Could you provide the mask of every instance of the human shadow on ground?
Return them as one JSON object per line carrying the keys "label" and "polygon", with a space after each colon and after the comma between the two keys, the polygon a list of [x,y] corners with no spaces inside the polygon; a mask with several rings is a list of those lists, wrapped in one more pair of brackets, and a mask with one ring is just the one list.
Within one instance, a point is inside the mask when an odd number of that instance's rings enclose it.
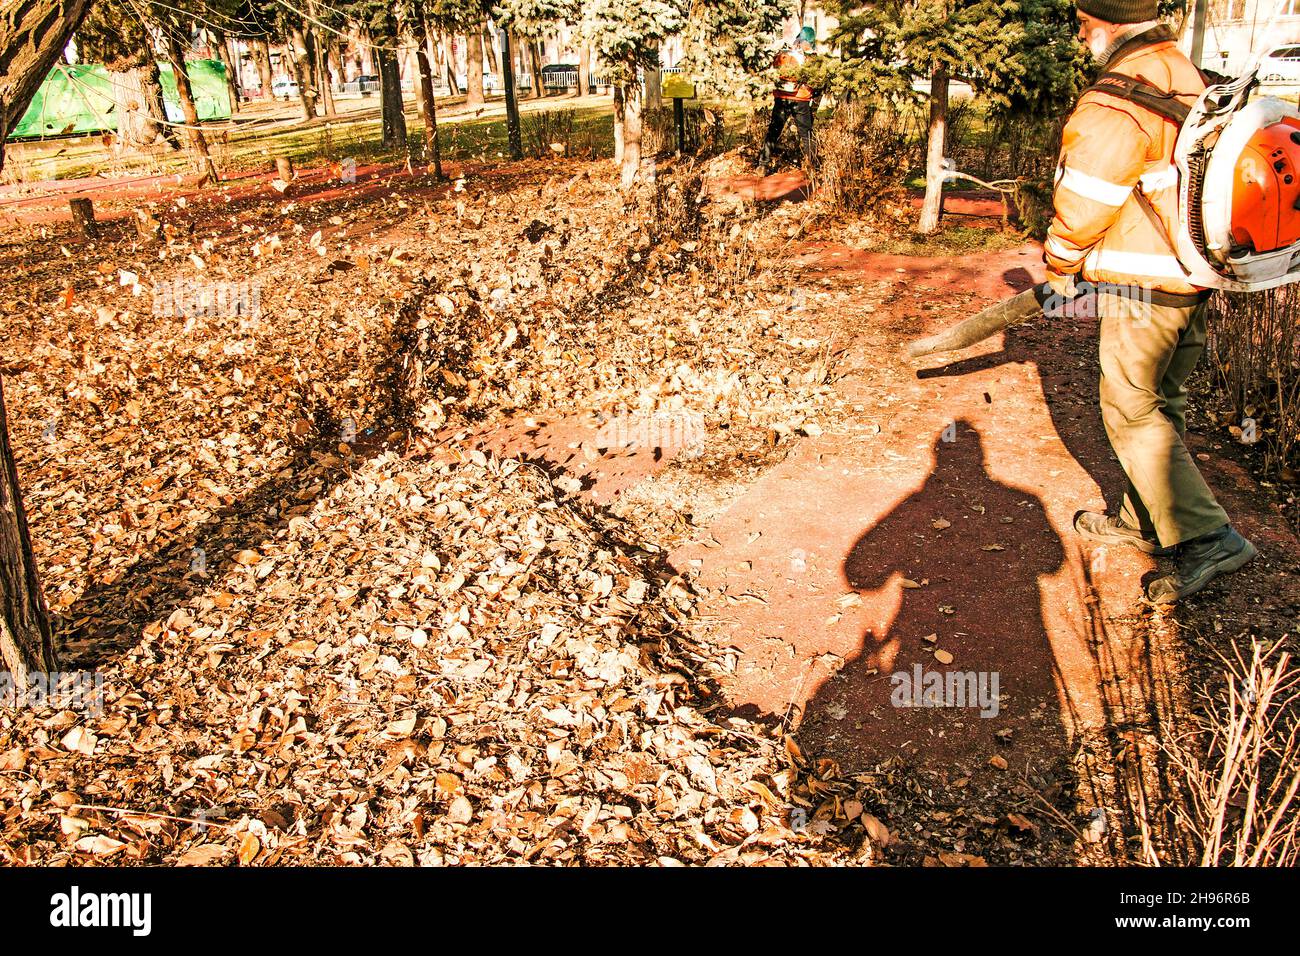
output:
{"label": "human shadow on ground", "polygon": [[[1159,741],[1169,732],[1170,676],[1160,662],[1149,630],[1138,626],[1138,641],[1116,633],[1108,620],[1096,588],[1108,555],[1072,537],[1064,545],[1079,554],[1070,577],[1082,611],[1076,622],[1091,661],[1091,680],[1101,705],[1103,726],[1078,744],[1080,803],[1110,808],[1104,837],[1121,856],[1135,846],[1148,863],[1151,842],[1176,831],[1173,818],[1185,797],[1177,775]],[[1124,473],[1111,453],[1098,408],[1097,324],[1095,302],[1087,302],[1059,318],[1037,318],[1004,331],[1002,350],[917,371],[918,378],[927,379],[966,375],[1015,362],[1033,362],[1054,430],[1070,455],[1101,490],[1112,512],[1124,487]],[[1089,723],[1075,708],[1072,693],[1061,694],[1064,718],[1072,728]],[[1035,280],[1025,269],[1014,269],[1002,277],[1012,291],[1027,289]],[[1078,508],[1095,507],[1095,502],[1079,501]]]}
{"label": "human shadow on ground", "polygon": [[865,632],[860,653],[820,687],[805,709],[799,737],[814,739],[817,755],[831,757],[848,769],[870,763],[869,757],[894,753],[927,767],[980,767],[998,755],[1025,768],[1032,761],[1054,761],[1065,751],[1066,740],[1057,705],[1057,666],[1043,620],[1039,580],[1060,570],[1065,558],[1062,544],[1044,516],[1042,503],[1030,492],[1003,484],[989,476],[981,434],[967,420],[961,420],[935,437],[933,469],[918,488],[860,535],[842,564],[847,585],[859,592],[877,592],[867,601],[898,609],[879,631]]}

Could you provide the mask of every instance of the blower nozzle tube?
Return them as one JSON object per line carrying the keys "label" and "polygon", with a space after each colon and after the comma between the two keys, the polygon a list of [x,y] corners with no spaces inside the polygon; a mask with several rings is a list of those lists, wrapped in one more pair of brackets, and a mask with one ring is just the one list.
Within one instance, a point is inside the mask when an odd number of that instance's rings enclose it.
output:
{"label": "blower nozzle tube", "polygon": [[960,350],[980,342],[998,332],[1027,320],[1042,311],[1048,298],[1056,294],[1048,284],[1044,283],[993,305],[937,335],[913,340],[905,349],[906,358],[915,359],[939,352]]}

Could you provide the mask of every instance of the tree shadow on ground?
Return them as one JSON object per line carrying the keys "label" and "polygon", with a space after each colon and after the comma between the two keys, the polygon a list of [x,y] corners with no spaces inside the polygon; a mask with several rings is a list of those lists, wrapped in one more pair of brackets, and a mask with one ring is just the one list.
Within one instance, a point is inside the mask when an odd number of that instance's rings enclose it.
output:
{"label": "tree shadow on ground", "polygon": [[241,551],[254,550],[350,477],[355,468],[405,438],[413,411],[404,399],[410,331],[421,310],[427,287],[403,305],[385,359],[375,368],[373,391],[381,401],[370,424],[342,423],[322,404],[315,409],[312,435],[270,474],[231,501],[216,508],[208,520],[157,535],[152,548],[112,578],[92,580],[75,602],[53,620],[58,654],[67,668],[93,669],[138,644],[142,627],[171,613],[207,589],[238,564]]}

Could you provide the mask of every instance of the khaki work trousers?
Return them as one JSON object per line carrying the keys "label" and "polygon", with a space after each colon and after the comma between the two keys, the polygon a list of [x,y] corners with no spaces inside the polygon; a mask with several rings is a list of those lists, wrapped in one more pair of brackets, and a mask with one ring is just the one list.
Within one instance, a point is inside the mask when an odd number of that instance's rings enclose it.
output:
{"label": "khaki work trousers", "polygon": [[1207,304],[1179,307],[1153,304],[1136,288],[1133,295],[1104,292],[1096,296],[1100,318],[1100,404],[1105,431],[1127,477],[1119,518],[1167,548],[1207,533],[1228,523],[1228,516],[1215,498],[1184,445],[1186,396],[1185,383],[1205,347]]}

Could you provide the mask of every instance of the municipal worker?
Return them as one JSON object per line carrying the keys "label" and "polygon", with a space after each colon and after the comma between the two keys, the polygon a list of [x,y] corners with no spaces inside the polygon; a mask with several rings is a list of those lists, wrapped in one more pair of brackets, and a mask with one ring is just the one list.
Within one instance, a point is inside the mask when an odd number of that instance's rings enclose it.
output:
{"label": "municipal worker", "polygon": [[774,63],[777,75],[770,121],[760,156],[760,162],[765,174],[788,118],[793,117],[799,138],[801,155],[805,163],[811,159],[815,103],[820,95],[799,78],[799,72],[814,47],[816,36],[813,26],[804,26],[790,49],[784,49],[777,56]]}
{"label": "municipal worker", "polygon": [[[1093,89],[1081,97],[1064,130],[1054,196],[1054,217],[1044,245],[1049,282],[1059,295],[1072,297],[1077,279],[1096,285],[1100,330],[1100,406],[1106,432],[1127,479],[1117,516],[1080,511],[1073,526],[1084,539],[1175,557],[1176,569],[1148,584],[1145,598],[1158,605],[1177,601],[1205,587],[1216,576],[1240,568],[1257,554],[1253,545],[1233,529],[1184,444],[1186,381],[1206,343],[1206,291],[1187,283],[1170,243],[1177,217],[1177,181],[1172,161],[1177,125],[1127,99]],[[1190,104],[1206,86],[1198,69],[1177,50],[1174,33],[1157,19],[1157,0],[1076,0],[1080,39],[1105,72],[1135,77]]]}

